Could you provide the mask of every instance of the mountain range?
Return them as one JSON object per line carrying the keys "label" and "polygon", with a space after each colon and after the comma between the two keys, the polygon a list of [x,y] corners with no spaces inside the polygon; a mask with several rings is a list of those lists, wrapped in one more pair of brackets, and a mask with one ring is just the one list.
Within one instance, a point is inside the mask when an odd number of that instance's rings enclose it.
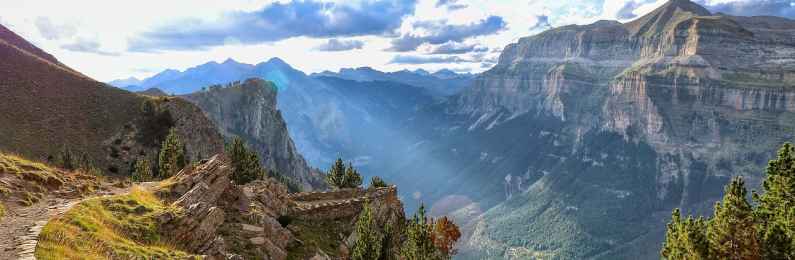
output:
{"label": "mountain range", "polygon": [[[144,81],[140,89],[156,86],[173,95],[199,91],[202,87],[254,75],[272,81],[278,87],[278,105],[297,148],[312,166],[323,167],[339,156],[363,166],[365,175],[379,175],[403,188],[399,191],[409,209],[427,202],[433,214],[454,216],[464,226],[461,259],[657,259],[671,209],[680,207],[685,214],[709,214],[731,176],[745,176],[748,186],[759,187],[765,164],[780,143],[792,140],[795,127],[795,21],[771,16],[741,17],[711,12],[690,0],[670,0],[655,10],[630,22],[607,21],[553,28],[504,47],[496,66],[478,75],[453,75],[443,70],[434,75],[421,71],[379,72],[367,67],[306,75],[277,59],[255,65],[241,65],[231,60],[206,64],[183,71],[168,70]],[[248,127],[258,122],[240,122]]]}

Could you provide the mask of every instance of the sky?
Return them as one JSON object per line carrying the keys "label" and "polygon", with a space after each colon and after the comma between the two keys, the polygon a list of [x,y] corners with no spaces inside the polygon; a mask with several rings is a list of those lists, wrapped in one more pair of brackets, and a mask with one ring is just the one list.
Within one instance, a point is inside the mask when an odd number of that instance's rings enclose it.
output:
{"label": "sky", "polygon": [[[107,81],[133,76],[144,79],[168,68],[181,70],[211,61],[222,62],[229,58],[246,63],[255,64],[276,57],[307,73],[366,66],[385,71],[421,68],[430,71],[446,68],[461,72],[481,72],[495,64],[503,47],[523,37],[534,35],[550,28],[572,24],[587,24],[600,20],[629,21],[663,4],[666,0],[363,0],[334,1],[330,0],[236,0],[214,1],[184,0],[148,0],[126,1],[86,0],[63,1],[49,0],[0,0],[0,23],[56,57],[64,63],[98,80]],[[795,18],[795,0],[694,0],[712,11],[738,15],[772,15]]]}

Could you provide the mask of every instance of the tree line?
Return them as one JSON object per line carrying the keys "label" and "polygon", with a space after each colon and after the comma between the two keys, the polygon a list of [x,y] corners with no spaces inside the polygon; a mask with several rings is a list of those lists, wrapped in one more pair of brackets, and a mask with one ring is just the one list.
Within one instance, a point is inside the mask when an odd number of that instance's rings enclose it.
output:
{"label": "tree line", "polygon": [[683,218],[679,209],[673,210],[671,222],[667,226],[666,236],[661,254],[664,259],[752,259],[795,259],[795,147],[787,142],[779,150],[776,158],[768,163],[761,193],[752,192],[753,205],[747,198],[748,192],[741,177],[734,178],[725,188],[724,198],[715,205],[714,215],[709,218],[688,216]]}

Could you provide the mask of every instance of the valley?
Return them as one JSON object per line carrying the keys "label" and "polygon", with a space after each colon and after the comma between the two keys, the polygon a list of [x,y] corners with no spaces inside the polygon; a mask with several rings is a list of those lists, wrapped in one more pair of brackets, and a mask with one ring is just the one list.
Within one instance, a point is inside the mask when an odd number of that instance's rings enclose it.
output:
{"label": "valley", "polygon": [[[256,11],[241,8],[179,26],[154,25],[128,39],[126,51],[92,54],[132,61],[147,72],[112,72],[116,79],[103,83],[74,69],[35,45],[58,49],[38,38],[29,41],[25,26],[0,27],[0,209],[0,259],[406,259],[785,259],[795,253],[794,150],[789,144],[795,137],[795,16],[785,12],[764,13],[743,0],[715,3],[699,0],[623,1],[619,11],[613,2],[598,3],[600,13],[570,23],[561,10],[580,3],[526,3],[550,15],[534,16],[536,25],[517,24],[515,18],[532,16],[505,13],[503,3],[479,4],[463,1],[368,1],[349,3],[307,1],[268,3]],[[301,17],[319,24],[302,32],[294,17]],[[462,24],[449,22],[489,12],[502,12]],[[428,8],[440,13],[467,15],[435,19],[427,17]],[[774,2],[783,11],[793,5],[765,0],[761,7]],[[387,18],[382,12],[407,12]]]}

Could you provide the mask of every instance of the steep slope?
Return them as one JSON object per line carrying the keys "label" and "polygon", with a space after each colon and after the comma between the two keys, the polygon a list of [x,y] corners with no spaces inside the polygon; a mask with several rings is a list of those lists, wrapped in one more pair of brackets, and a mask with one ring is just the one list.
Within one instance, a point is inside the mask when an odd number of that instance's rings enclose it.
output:
{"label": "steep slope", "polygon": [[450,194],[466,197],[456,214],[470,221],[465,244],[473,257],[483,256],[522,259],[527,257],[626,259],[657,259],[665,223],[673,206],[688,212],[709,213],[723,186],[731,176],[746,175],[751,185],[758,185],[761,169],[780,143],[793,138],[795,60],[794,21],[772,17],[737,17],[711,14],[688,0],[673,0],[648,15],[627,24],[605,20],[590,25],[561,27],[521,40],[504,48],[498,65],[478,77],[473,86],[443,104],[428,107],[420,121],[427,126],[420,145],[402,152],[416,155],[398,166],[391,176],[399,176],[398,185],[416,188],[426,201],[436,201]]}
{"label": "steep slope", "polygon": [[[0,96],[4,97],[0,105],[0,126],[0,150],[17,153],[30,158],[42,159],[53,158],[57,152],[64,148],[87,153],[98,166],[110,172],[125,173],[130,169],[129,165],[138,157],[144,155],[152,157],[158,145],[159,135],[146,136],[142,131],[151,116],[143,113],[140,108],[147,98],[118,89],[93,80],[66,67],[52,57],[6,29],[0,27],[0,58]],[[220,151],[222,147],[220,136],[197,108],[183,101],[177,100],[173,102],[160,102],[162,110],[171,115],[167,123],[158,127],[174,126],[186,141],[188,156],[193,159]]]}
{"label": "steep slope", "polygon": [[243,138],[251,148],[258,152],[264,166],[287,176],[303,185],[304,190],[310,190],[324,187],[324,180],[319,172],[309,167],[303,157],[297,151],[293,142],[288,133],[287,126],[282,117],[281,112],[277,110],[277,91],[276,86],[261,79],[249,79],[242,83],[236,82],[226,86],[212,86],[206,91],[197,92],[183,97],[202,108],[215,123],[224,137],[229,138],[236,136]]}

